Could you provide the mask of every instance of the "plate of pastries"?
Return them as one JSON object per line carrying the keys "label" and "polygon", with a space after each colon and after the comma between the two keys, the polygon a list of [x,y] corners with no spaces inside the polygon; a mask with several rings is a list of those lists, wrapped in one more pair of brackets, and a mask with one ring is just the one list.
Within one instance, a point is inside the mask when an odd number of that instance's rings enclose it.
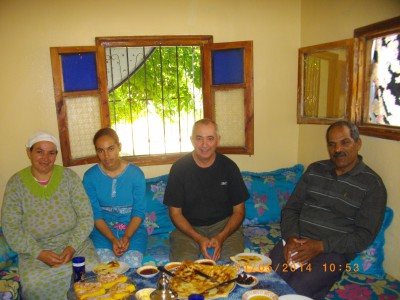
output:
{"label": "plate of pastries", "polygon": [[133,280],[124,275],[115,273],[110,273],[108,274],[99,274],[95,276],[88,277],[81,281],[74,283],[70,288],[67,294],[68,300],[114,300],[118,299],[127,300],[135,299],[136,286]]}
{"label": "plate of pastries", "polygon": [[[213,299],[217,298],[228,297],[229,293],[236,287],[235,279],[237,276],[236,268],[232,266],[210,265],[188,261],[184,261],[172,271],[174,275],[170,280],[170,289],[177,293],[179,299],[187,299],[190,294],[199,294],[205,292],[203,295],[207,299]],[[225,281],[230,281],[230,283],[210,290],[219,283],[227,282]]]}

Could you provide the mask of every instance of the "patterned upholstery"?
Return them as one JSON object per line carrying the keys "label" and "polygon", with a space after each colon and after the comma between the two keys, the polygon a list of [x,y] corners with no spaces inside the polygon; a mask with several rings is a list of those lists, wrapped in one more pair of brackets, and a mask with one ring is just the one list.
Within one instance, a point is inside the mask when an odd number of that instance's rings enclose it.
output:
{"label": "patterned upholstery", "polygon": [[14,266],[13,266],[0,271],[0,299],[3,300],[12,300],[21,299],[21,287],[19,281],[18,268]]}
{"label": "patterned upholstery", "polygon": [[[280,232],[279,219],[280,209],[286,202],[303,171],[303,166],[297,165],[290,168],[285,168],[270,172],[257,173],[241,172],[251,195],[250,199],[245,202],[248,210],[242,229],[245,237],[245,252],[255,252],[268,255],[280,238]],[[147,249],[142,264],[163,265],[169,262],[169,233],[175,228],[168,217],[168,209],[162,202],[168,175],[146,179],[146,194],[147,208],[145,224],[149,235]],[[325,300],[352,299],[383,299],[388,300],[400,299],[400,282],[387,274],[381,279],[377,276],[345,272],[341,280],[334,285]],[[16,257],[9,247],[0,231],[0,245],[2,250],[0,260],[0,300],[20,299],[20,286],[16,263]],[[388,213],[391,222],[392,214]],[[382,229],[380,235],[385,234]],[[377,237],[382,242],[382,237]],[[373,253],[369,250],[368,254]]]}
{"label": "patterned upholstery", "polygon": [[358,273],[348,272],[344,272],[341,279],[331,289],[330,293],[326,296],[325,300],[337,300],[341,299],[356,300],[370,300],[374,299],[395,300],[400,299],[400,281],[387,274],[382,278],[371,275],[366,275]]}

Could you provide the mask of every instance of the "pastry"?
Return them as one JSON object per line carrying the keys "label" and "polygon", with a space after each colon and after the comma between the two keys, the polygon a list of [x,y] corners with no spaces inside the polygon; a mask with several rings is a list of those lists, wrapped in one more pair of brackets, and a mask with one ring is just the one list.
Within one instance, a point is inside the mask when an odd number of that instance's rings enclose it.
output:
{"label": "pastry", "polygon": [[101,274],[97,276],[97,278],[98,282],[102,284],[103,288],[104,288],[107,290],[111,288],[118,283],[122,282],[126,282],[128,279],[128,277],[124,275],[112,273],[110,274]]}
{"label": "pastry", "polygon": [[114,260],[107,263],[101,263],[94,267],[93,272],[97,274],[106,274],[113,273],[120,265],[118,261]]}
{"label": "pastry", "polygon": [[[237,275],[236,268],[231,266],[211,265],[205,265],[188,261],[184,261],[181,266],[176,269],[174,273],[177,276],[170,279],[170,288],[177,293],[179,298],[186,298],[191,294],[198,294],[217,285],[216,281],[221,283],[236,278]],[[227,297],[236,284],[231,282],[231,284],[225,285],[209,291],[204,296],[209,299],[223,297]],[[198,270],[211,277],[215,280],[208,279],[196,273],[194,270]],[[178,277],[182,278],[186,281],[176,278]]]}
{"label": "pastry", "polygon": [[129,283],[123,282],[119,282],[109,289],[108,292],[109,293],[113,295],[114,299],[123,299],[134,293],[135,289],[136,290],[134,285]]}
{"label": "pastry", "polygon": [[106,292],[105,288],[100,283],[96,282],[78,282],[74,283],[74,288],[75,294],[79,300],[83,300],[94,296],[104,295]]}

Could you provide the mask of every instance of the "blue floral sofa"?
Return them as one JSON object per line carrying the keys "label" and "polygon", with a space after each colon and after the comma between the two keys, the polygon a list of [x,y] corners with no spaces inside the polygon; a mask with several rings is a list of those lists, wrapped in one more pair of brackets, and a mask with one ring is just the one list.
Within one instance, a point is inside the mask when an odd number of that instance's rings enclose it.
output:
{"label": "blue floral sofa", "polygon": [[[246,203],[246,215],[242,228],[245,238],[245,251],[261,253],[268,255],[272,248],[280,240],[280,228],[279,224],[281,209],[285,205],[304,170],[304,166],[297,165],[268,172],[255,173],[242,171],[242,175],[251,197]],[[384,223],[378,236],[370,247],[358,255],[356,259],[352,261],[352,271],[357,266],[358,272],[344,272],[341,280],[334,285],[325,300],[336,299],[394,299],[400,299],[400,282],[384,272],[382,264],[383,260],[384,232],[391,222],[393,217],[393,211],[387,207]],[[170,220],[167,207],[162,203],[168,175],[146,179],[146,193],[147,209],[145,223],[149,236],[147,250],[142,264],[163,265],[169,261],[169,233],[175,228]],[[10,248],[0,232],[0,299],[20,299],[20,289],[17,265],[17,256]]]}
{"label": "blue floral sofa", "polygon": [[[261,253],[268,255],[272,248],[281,239],[279,222],[282,208],[286,203],[304,170],[304,166],[297,165],[268,172],[255,173],[242,171],[243,178],[251,196],[245,203],[246,207],[246,215],[242,227],[245,238],[245,251]],[[344,272],[341,280],[334,285],[325,300],[340,299],[362,300],[369,299],[400,299],[400,281],[385,273],[382,265],[384,257],[383,247],[384,243],[384,232],[391,222],[393,217],[393,211],[387,207],[384,223],[377,237],[372,245],[356,257],[352,262],[352,269],[358,272]],[[168,209],[162,202],[168,176],[164,175],[154,178],[147,179],[146,195],[147,203],[147,210],[145,222],[149,236],[147,251],[144,258],[143,264],[162,265],[168,262],[169,246],[169,233],[175,228],[168,216]]]}

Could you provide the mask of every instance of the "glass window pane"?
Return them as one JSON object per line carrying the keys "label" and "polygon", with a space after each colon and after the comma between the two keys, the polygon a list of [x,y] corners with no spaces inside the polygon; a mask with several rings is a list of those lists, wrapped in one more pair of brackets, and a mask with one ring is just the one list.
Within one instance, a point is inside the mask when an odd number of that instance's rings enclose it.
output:
{"label": "glass window pane", "polygon": [[91,52],[89,53],[65,54],[61,55],[64,90],[66,92],[80,91],[93,90],[97,90],[98,88],[96,65],[96,53]]}
{"label": "glass window pane", "polygon": [[99,100],[97,96],[83,96],[79,97],[65,97],[68,120],[68,130],[70,139],[71,155],[72,159],[81,158],[96,155],[92,141],[93,137],[97,130],[101,128],[100,110],[99,105]]}
{"label": "glass window pane", "polygon": [[213,85],[234,84],[239,84],[244,83],[244,62],[243,55],[244,51],[243,47],[238,49],[216,50],[212,52],[212,69]]}
{"label": "glass window pane", "polygon": [[232,146],[241,147],[245,147],[245,110],[244,89],[233,89],[231,90],[220,90],[215,92],[215,107],[216,121],[218,125],[221,138],[220,147],[226,147]]}

